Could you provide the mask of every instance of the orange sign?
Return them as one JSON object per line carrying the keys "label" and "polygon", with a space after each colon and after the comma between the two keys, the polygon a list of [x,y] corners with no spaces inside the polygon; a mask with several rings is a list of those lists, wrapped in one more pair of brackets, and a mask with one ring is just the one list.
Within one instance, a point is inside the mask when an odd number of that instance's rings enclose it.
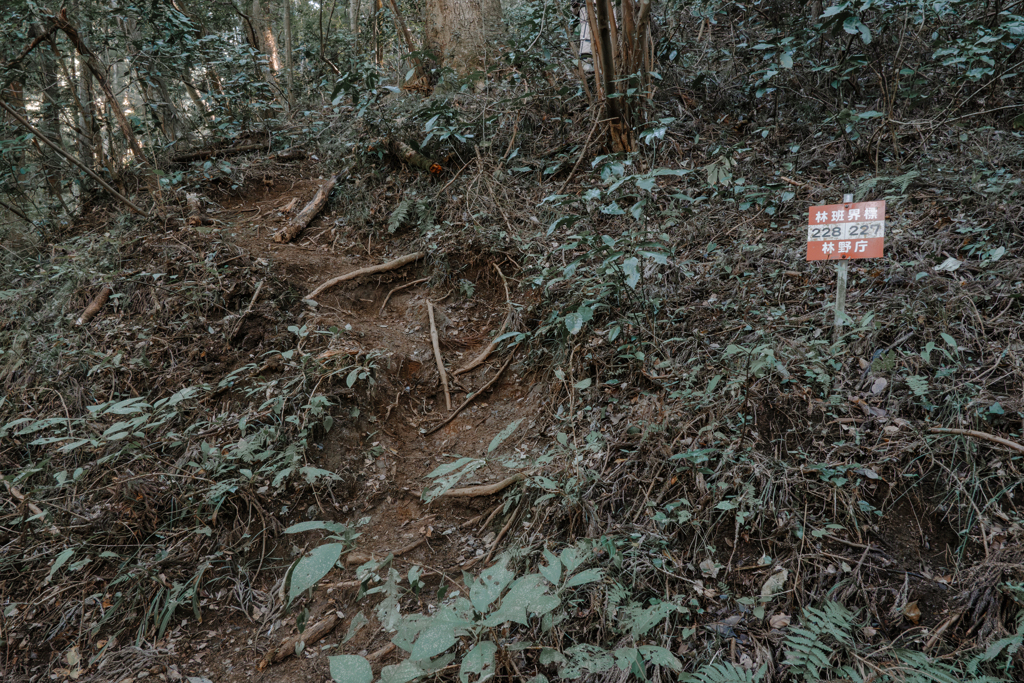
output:
{"label": "orange sign", "polygon": [[883,256],[885,225],[885,201],[818,206],[810,208],[807,241],[807,261],[879,258]]}

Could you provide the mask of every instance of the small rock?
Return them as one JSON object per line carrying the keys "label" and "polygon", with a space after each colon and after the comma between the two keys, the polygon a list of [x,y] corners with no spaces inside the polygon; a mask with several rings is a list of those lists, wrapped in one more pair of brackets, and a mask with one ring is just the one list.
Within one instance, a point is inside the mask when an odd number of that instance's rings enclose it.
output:
{"label": "small rock", "polygon": [[482,540],[485,545],[492,543],[496,535],[494,532],[490,532],[486,534]]}

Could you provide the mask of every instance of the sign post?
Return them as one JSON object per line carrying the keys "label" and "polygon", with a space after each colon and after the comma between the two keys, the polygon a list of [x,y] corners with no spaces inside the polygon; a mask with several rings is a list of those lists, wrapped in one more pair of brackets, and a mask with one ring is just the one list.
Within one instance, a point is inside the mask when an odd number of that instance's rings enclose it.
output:
{"label": "sign post", "polygon": [[825,260],[837,262],[837,294],[835,312],[835,336],[838,341],[846,316],[845,307],[848,273],[848,261],[854,259],[879,258],[883,256],[885,227],[885,201],[853,203],[853,194],[845,194],[842,204],[811,207],[809,213],[807,244],[807,261]]}

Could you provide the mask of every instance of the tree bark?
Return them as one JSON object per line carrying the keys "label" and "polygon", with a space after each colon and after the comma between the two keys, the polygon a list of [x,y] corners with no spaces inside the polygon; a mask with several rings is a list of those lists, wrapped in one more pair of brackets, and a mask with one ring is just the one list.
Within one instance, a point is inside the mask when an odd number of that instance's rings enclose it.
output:
{"label": "tree bark", "polygon": [[500,25],[501,13],[500,0],[425,0],[425,32],[424,47],[435,52],[443,65],[451,68],[463,75],[482,68],[489,30],[496,30]]}
{"label": "tree bark", "polygon": [[[56,62],[52,54],[44,48],[36,53],[41,95],[41,119],[39,127],[45,136],[54,141],[60,143],[62,139],[60,121],[59,96],[59,83]],[[47,189],[52,196],[59,197],[61,193],[61,166],[54,158],[47,154],[41,159]],[[51,36],[39,23],[33,23],[31,29],[34,37],[48,40]]]}

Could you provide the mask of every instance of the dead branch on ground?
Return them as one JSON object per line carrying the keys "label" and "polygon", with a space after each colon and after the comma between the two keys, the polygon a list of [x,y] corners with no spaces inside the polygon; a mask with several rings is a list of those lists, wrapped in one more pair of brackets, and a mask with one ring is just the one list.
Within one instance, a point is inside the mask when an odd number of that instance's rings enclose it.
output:
{"label": "dead branch on ground", "polygon": [[330,177],[322,184],[313,198],[291,222],[283,229],[274,235],[274,240],[279,243],[291,241],[307,226],[326,204],[332,191],[339,180],[348,173],[348,168]]}
{"label": "dead branch on ground", "polygon": [[504,371],[510,364],[514,356],[513,353],[492,379],[488,382],[478,391],[469,395],[461,405],[446,419],[434,427],[425,432],[425,435],[429,435],[439,430],[454,420],[463,409],[471,402],[490,388],[494,384]]}
{"label": "dead branch on ground", "polygon": [[448,386],[448,380],[439,346],[439,339],[435,322],[433,306],[431,302],[427,300],[427,306],[430,328],[430,336],[434,354],[445,398],[447,410],[451,411],[452,407],[450,394]]}
{"label": "dead branch on ground", "polygon": [[112,288],[108,284],[104,284],[99,293],[93,299],[76,322],[76,325],[80,326],[88,324],[97,314],[106,303],[109,297],[112,292]]}
{"label": "dead branch on ground", "polygon": [[278,647],[267,652],[258,665],[258,669],[262,671],[268,666],[282,661],[291,655],[295,654],[296,645],[300,642],[312,644],[330,634],[339,622],[337,615],[332,613],[313,626],[308,628],[304,632],[284,639]]}
{"label": "dead branch on ground", "polygon": [[362,268],[344,275],[334,278],[323,283],[306,296],[305,299],[313,299],[320,294],[330,288],[344,281],[354,279],[361,276],[394,270],[417,260],[426,254],[423,252],[416,252],[398,258],[386,263]]}

